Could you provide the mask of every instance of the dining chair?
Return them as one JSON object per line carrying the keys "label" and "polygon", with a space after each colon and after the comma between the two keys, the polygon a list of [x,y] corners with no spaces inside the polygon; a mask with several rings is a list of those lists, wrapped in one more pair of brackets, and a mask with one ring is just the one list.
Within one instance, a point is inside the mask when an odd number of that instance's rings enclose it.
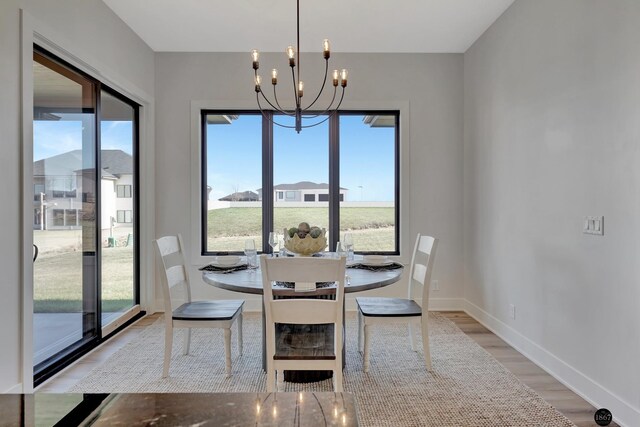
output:
{"label": "dining chair", "polygon": [[[166,279],[163,283],[163,292],[165,320],[165,338],[163,378],[168,376],[171,360],[174,328],[185,328],[183,354],[186,355],[190,352],[191,328],[214,328],[223,329],[224,333],[225,361],[227,378],[231,375],[231,327],[237,319],[237,335],[239,353],[242,354],[242,313],[244,300],[216,300],[192,301],[190,284],[187,269],[182,238],[179,233],[177,236],[165,236],[156,240],[156,244],[161,257]],[[175,309],[172,308],[171,289],[179,285],[183,285],[186,302]]]}
{"label": "dining chair", "polygon": [[[414,339],[414,328],[421,322],[423,348],[424,352],[425,363],[428,370],[432,370],[428,330],[428,315],[429,289],[438,241],[435,237],[418,235],[416,239],[409,272],[408,298],[364,297],[356,298],[358,310],[359,331],[358,338],[359,349],[364,352],[364,372],[368,372],[370,365],[370,329],[371,325],[383,324],[401,321],[408,323],[409,331],[409,338],[412,350],[416,351]],[[414,299],[414,284],[422,285],[422,303],[420,306]]]}
{"label": "dining chair", "polygon": [[[319,370],[332,371],[335,392],[342,392],[343,346],[343,322],[344,290],[346,257],[336,259],[305,257],[268,257],[264,254],[260,258],[262,276],[265,317],[266,341],[267,392],[272,392],[278,389],[278,384],[282,384],[284,379],[283,370]],[[336,282],[335,299],[318,299],[299,291],[300,296],[274,298],[272,287],[274,282],[285,283],[298,288],[315,288],[317,282]],[[295,333],[296,327],[287,325],[321,325],[332,324],[326,330],[334,336],[316,340],[311,344],[305,341],[305,332]]]}

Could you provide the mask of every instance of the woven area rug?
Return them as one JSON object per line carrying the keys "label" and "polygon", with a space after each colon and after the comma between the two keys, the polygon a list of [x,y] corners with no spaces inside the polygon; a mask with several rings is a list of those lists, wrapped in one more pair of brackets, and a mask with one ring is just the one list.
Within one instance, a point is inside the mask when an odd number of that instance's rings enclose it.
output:
{"label": "woven area rug", "polygon": [[[426,370],[421,352],[411,352],[406,325],[374,326],[371,333],[370,373],[363,373],[361,353],[357,349],[357,320],[350,312],[347,316],[347,356],[344,374],[344,390],[355,394],[360,424],[366,426],[574,426],[570,421],[519,380],[447,318],[436,313],[429,313],[433,373]],[[182,331],[176,331],[169,379],[161,379],[163,356],[163,327],[162,318],[144,330],[136,340],[127,344],[67,392],[265,392],[265,375],[261,366],[260,314],[247,313],[244,322],[244,354],[239,356],[235,341],[232,349],[233,377],[225,378],[223,336],[220,330],[193,330],[191,352],[188,356],[182,355]],[[332,391],[332,383],[328,381],[306,384],[285,383],[284,391]]]}

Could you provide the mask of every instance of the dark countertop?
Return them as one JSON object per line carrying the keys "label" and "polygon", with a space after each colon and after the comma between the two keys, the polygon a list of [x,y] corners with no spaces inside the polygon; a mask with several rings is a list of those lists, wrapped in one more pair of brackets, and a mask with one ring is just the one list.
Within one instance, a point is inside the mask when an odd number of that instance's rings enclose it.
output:
{"label": "dark countertop", "polygon": [[[305,392],[301,393],[148,393],[97,395],[84,395],[85,400],[60,422],[66,426],[78,425],[85,426],[289,426],[358,426],[354,396],[348,393]],[[21,425],[20,420],[34,420],[36,424],[43,425],[42,420],[38,420],[38,414],[45,414],[49,411],[41,405],[51,405],[55,408],[57,396],[62,401],[69,401],[69,394],[38,394],[34,395],[0,395],[0,407],[2,414],[0,425]],[[82,406],[84,411],[77,411]],[[81,399],[83,395],[75,395]],[[46,395],[46,399],[38,398]]]}

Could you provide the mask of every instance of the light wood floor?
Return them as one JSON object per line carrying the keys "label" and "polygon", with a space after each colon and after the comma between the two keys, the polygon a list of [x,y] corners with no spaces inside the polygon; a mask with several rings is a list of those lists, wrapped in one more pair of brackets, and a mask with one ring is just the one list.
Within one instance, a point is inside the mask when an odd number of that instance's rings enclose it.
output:
{"label": "light wood floor", "polygon": [[[578,426],[596,426],[593,417],[595,408],[563,385],[464,312],[440,312],[455,323],[459,328],[491,354],[520,380],[534,390],[548,402]],[[41,392],[59,393],[64,392],[84,377],[94,368],[105,362],[109,357],[140,334],[142,330],[157,320],[160,314],[153,314],[142,319],[106,342],[99,348],[90,353],[70,367],[65,370],[39,387],[36,391]],[[618,427],[614,422],[610,426]]]}

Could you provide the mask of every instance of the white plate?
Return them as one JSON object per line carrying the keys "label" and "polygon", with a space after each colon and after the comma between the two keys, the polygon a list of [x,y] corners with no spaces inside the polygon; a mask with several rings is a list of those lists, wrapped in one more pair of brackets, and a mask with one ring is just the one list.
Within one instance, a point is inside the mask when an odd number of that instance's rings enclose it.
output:
{"label": "white plate", "polygon": [[365,255],[361,263],[364,265],[369,266],[382,266],[389,265],[393,263],[387,256],[383,255]]}
{"label": "white plate", "polygon": [[367,261],[363,260],[363,261],[359,263],[366,266],[386,266],[390,265],[394,263],[395,262],[391,260],[381,261]]}
{"label": "white plate", "polygon": [[214,261],[210,264],[212,265],[219,268],[230,267],[228,268],[239,266],[243,264],[244,264],[244,262],[240,257],[234,256],[232,257],[219,257]]}

